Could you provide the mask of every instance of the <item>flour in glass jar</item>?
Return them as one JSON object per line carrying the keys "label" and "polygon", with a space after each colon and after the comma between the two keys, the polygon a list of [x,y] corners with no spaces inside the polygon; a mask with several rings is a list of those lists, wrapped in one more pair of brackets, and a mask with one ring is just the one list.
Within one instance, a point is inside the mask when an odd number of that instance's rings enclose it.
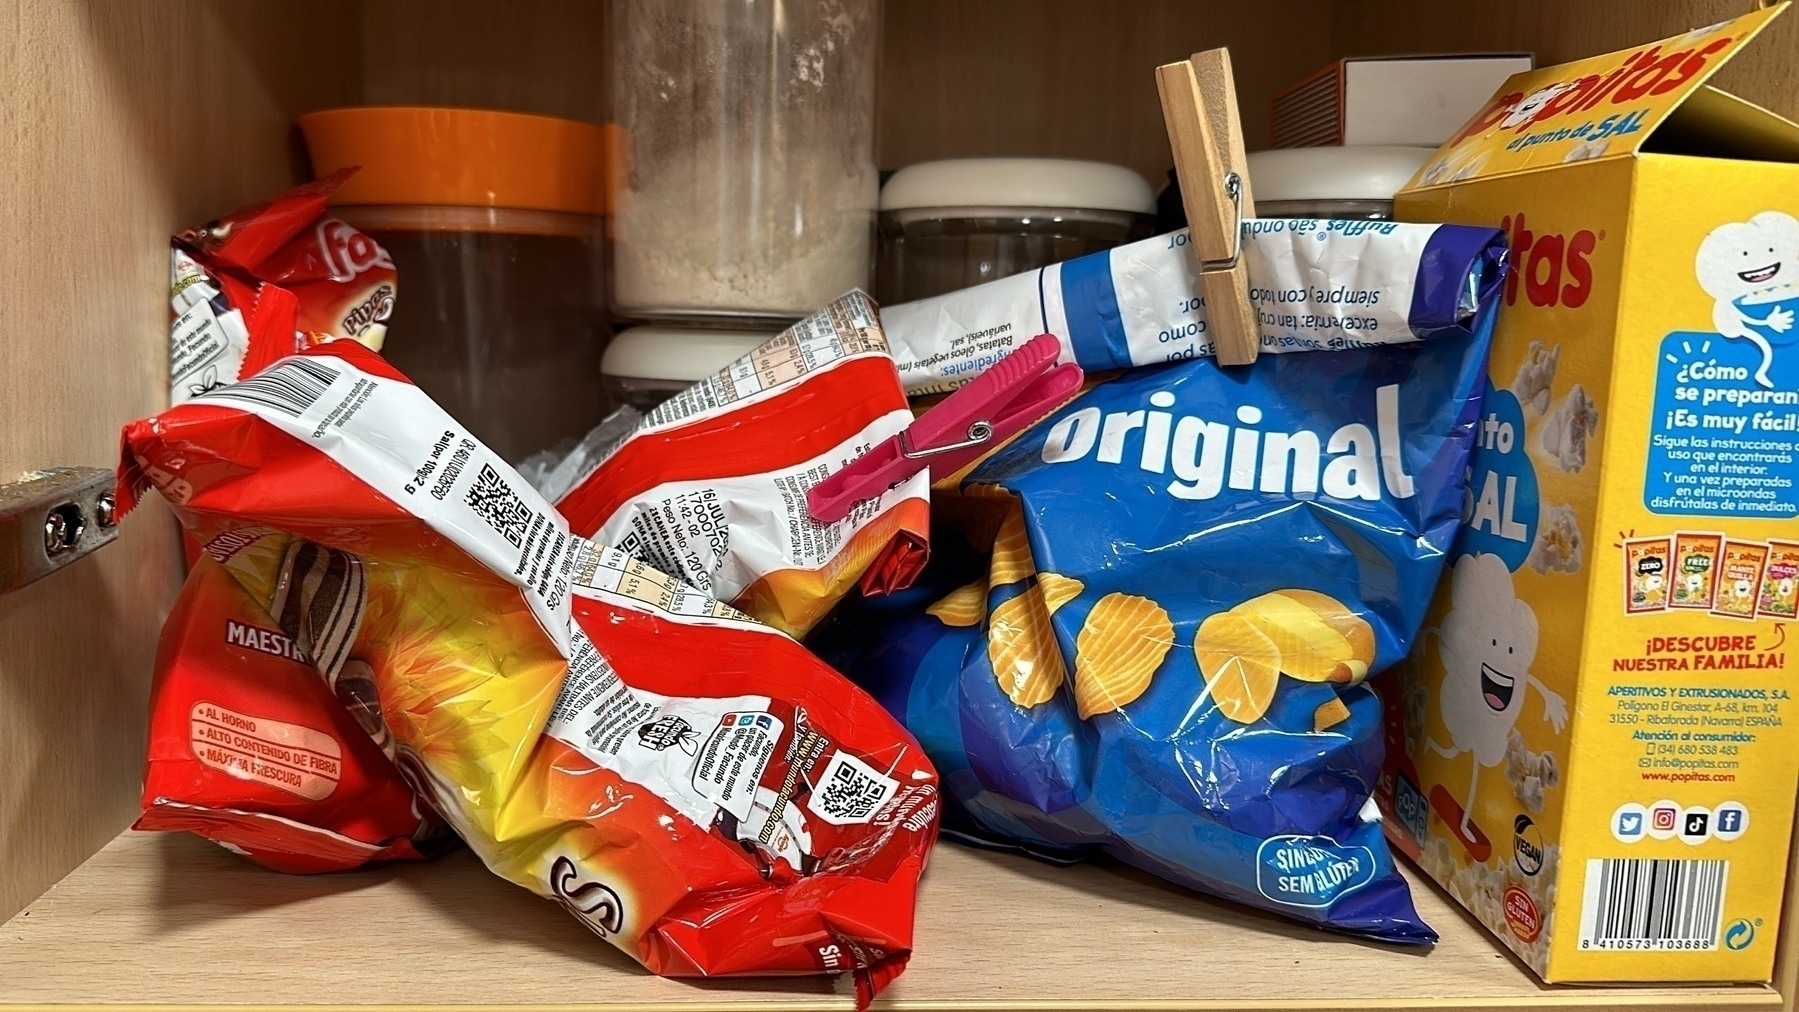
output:
{"label": "flour in glass jar", "polygon": [[873,90],[879,5],[872,0],[617,0],[611,25],[614,108],[621,132],[615,227],[615,304],[624,315],[654,317],[800,317],[848,289],[867,285],[877,182],[873,159]]}

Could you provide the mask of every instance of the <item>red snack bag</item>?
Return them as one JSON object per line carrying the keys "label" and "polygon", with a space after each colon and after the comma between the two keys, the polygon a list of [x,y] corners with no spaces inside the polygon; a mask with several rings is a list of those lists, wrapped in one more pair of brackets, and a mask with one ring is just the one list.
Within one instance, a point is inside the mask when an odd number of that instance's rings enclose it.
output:
{"label": "red snack bag", "polygon": [[[915,742],[875,702],[797,644],[647,565],[569,534],[565,521],[510,468],[378,356],[351,341],[323,344],[125,429],[118,500],[126,511],[152,483],[204,544],[271,529],[354,560],[331,579],[356,591],[311,594],[297,610],[296,640],[331,664],[366,666],[375,702],[361,711],[449,822],[495,873],[565,905],[598,933],[657,972],[673,975],[853,973],[863,1002],[902,968],[910,953],[914,890],[937,829],[937,776]],[[284,572],[315,574],[317,566],[282,566]]]}
{"label": "red snack bag", "polygon": [[[304,551],[283,551],[290,539],[267,530],[217,539],[196,562],[162,632],[152,690],[147,767],[139,829],[194,831],[275,870],[298,873],[337,871],[380,860],[421,858],[450,843],[448,831],[402,777],[389,758],[333,693],[355,703],[368,682],[364,667],[351,662],[324,676],[296,637],[283,629],[228,567],[250,582],[326,584],[330,573],[294,582],[295,561]],[[346,569],[348,557],[339,555],[339,569]]]}
{"label": "red snack bag", "polygon": [[321,341],[351,337],[379,351],[395,298],[396,272],[389,255],[373,239],[325,212],[328,197],[356,170],[346,169],[175,236],[171,246],[171,403],[249,376],[278,359]]}
{"label": "red snack bag", "polygon": [[[529,810],[555,831],[525,834],[491,863],[507,877],[547,882],[555,897],[603,937],[612,938],[656,973],[678,976],[854,971],[863,1003],[903,969],[910,951],[915,887],[937,828],[937,776],[909,735],[886,721],[879,705],[788,637],[616,550],[585,544],[576,558],[573,575],[574,657],[524,793],[542,792]],[[596,817],[595,793],[616,800]],[[668,847],[633,845],[668,838]]]}
{"label": "red snack bag", "polygon": [[806,490],[913,421],[873,300],[854,290],[648,414],[638,426],[556,503],[574,532],[620,548],[792,635],[803,637],[860,578],[865,593],[885,593],[908,587],[928,558],[929,475],[923,471],[832,524],[819,523],[808,514]]}

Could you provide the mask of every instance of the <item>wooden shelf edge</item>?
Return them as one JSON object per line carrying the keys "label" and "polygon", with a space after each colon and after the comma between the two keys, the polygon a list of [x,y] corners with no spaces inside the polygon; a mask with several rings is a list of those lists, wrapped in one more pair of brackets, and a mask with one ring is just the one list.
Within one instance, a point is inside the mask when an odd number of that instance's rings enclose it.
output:
{"label": "wooden shelf edge", "polygon": [[[679,1010],[683,1012],[762,1012],[775,1009],[847,1009],[853,1005],[842,980],[783,978],[688,982],[652,977],[555,908],[489,875],[470,854],[340,875],[295,877],[266,872],[192,837],[125,833],[0,929],[0,1012],[169,1012],[171,1008],[290,1009],[308,1012],[400,1012],[473,1007],[521,1012]],[[914,962],[875,1008],[919,1012],[1244,1010],[1248,1012],[1360,1012],[1679,1009],[1779,1010],[1781,995],[1768,986],[1545,986],[1430,885],[1414,878],[1414,899],[1444,940],[1430,953],[1394,949],[1327,934],[1255,912],[1212,902],[1129,870],[1090,866],[1062,867],[940,843],[921,893]]]}
{"label": "wooden shelf edge", "polygon": [[[1586,996],[1565,992],[1546,997],[1487,1000],[1474,1004],[1457,1003],[1454,999],[1426,999],[1293,1002],[1279,999],[1202,1000],[1164,999],[1092,1001],[1031,1000],[999,1001],[977,999],[916,1002],[879,999],[871,1007],[871,1012],[902,1009],[911,1012],[1418,1012],[1501,1012],[1606,1009],[1780,1009],[1781,997],[1771,988],[1748,986],[1738,995],[1707,994],[1698,1002],[1685,995],[1651,995],[1625,1005],[1617,993]],[[8,1012],[168,1012],[172,1009],[228,1009],[232,1012],[438,1012],[468,1009],[468,1004],[338,1005],[249,1003],[209,1005],[161,1004],[0,1004]],[[796,1008],[794,1002],[725,1001],[671,1004],[663,1002],[567,1004],[479,1004],[481,1012],[665,1012],[676,1007],[682,1012],[782,1012]]]}

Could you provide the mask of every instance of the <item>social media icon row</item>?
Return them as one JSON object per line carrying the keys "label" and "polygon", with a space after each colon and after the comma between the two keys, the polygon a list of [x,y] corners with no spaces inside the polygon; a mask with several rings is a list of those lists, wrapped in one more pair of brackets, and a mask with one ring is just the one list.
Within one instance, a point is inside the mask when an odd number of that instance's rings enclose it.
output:
{"label": "social media icon row", "polygon": [[1647,806],[1632,801],[1620,806],[1612,815],[1611,826],[1614,837],[1622,843],[1633,843],[1646,837],[1661,840],[1678,837],[1689,844],[1698,845],[1709,838],[1727,842],[1740,838],[1748,828],[1749,814],[1745,806],[1732,800],[1711,808],[1700,806],[1681,806],[1672,801],[1663,800]]}

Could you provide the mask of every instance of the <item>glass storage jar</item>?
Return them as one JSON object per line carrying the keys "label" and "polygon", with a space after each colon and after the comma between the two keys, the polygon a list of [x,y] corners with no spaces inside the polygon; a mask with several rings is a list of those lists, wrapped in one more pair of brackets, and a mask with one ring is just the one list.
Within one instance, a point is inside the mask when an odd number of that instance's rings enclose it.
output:
{"label": "glass storage jar", "polygon": [[755,331],[681,328],[647,325],[620,330],[608,345],[601,366],[606,388],[615,402],[646,412],[688,387],[716,373],[777,335],[779,331]]}
{"label": "glass storage jar", "polygon": [[323,111],[300,118],[317,175],[351,164],[363,167],[333,197],[334,212],[388,249],[398,272],[397,295],[383,352],[388,359],[481,440],[512,463],[590,430],[612,407],[599,375],[599,358],[610,329],[605,303],[603,129],[591,124],[523,114],[461,109],[372,107]]}
{"label": "glass storage jar", "polygon": [[898,303],[940,294],[1106,249],[1153,234],[1155,200],[1148,184],[1131,169],[1103,163],[1047,158],[971,158],[918,163],[897,171],[881,190],[876,298],[883,303]]}
{"label": "glass storage jar", "polygon": [[611,0],[609,26],[611,99],[618,146],[613,172],[613,302],[621,318],[672,320],[753,320],[783,325],[809,314],[845,291],[868,285],[877,178],[873,157],[874,89],[880,9],[878,0]]}
{"label": "glass storage jar", "polygon": [[1393,196],[1406,184],[1435,149],[1425,147],[1373,145],[1278,149],[1249,153],[1247,161],[1257,218],[1293,217],[1384,220],[1393,217]]}

